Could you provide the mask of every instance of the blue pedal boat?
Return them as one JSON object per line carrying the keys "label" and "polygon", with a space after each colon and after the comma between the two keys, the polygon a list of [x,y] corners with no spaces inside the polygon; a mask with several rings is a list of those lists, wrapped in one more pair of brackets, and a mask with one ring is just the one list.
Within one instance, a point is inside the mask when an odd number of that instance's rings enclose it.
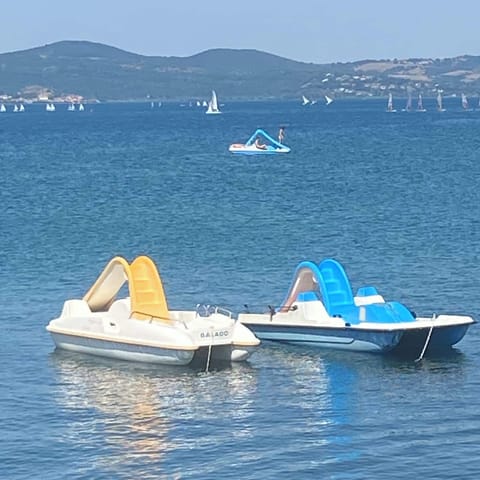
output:
{"label": "blue pedal boat", "polygon": [[273,138],[262,129],[257,129],[245,144],[236,143],[229,146],[229,152],[237,154],[254,155],[274,154],[283,153],[288,153],[292,150]]}
{"label": "blue pedal boat", "polygon": [[296,268],[292,284],[285,300],[277,310],[272,308],[266,313],[239,313],[239,321],[248,327],[262,340],[364,352],[409,352],[423,356],[428,351],[449,349],[463,338],[469,328],[475,321],[472,317],[460,315],[433,315],[429,317],[418,317],[401,303],[393,301],[386,302],[373,286],[360,287],[354,297],[350,282],[342,265],[333,259],[325,259],[319,264],[308,261],[301,262]]}

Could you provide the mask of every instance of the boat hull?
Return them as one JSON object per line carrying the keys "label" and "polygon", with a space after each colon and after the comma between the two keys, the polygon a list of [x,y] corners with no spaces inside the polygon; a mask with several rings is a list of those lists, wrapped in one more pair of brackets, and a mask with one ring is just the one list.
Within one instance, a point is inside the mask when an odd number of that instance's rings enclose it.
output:
{"label": "boat hull", "polygon": [[82,353],[111,358],[130,361],[170,365],[187,365],[193,360],[196,350],[171,349],[142,345],[132,344],[65,334],[61,333],[51,332],[53,340],[57,348]]}
{"label": "boat hull", "polygon": [[[232,331],[229,325],[219,326],[217,330],[211,328],[214,323],[199,328],[191,321],[188,335],[184,330],[172,330],[167,326],[158,326],[140,322],[135,325],[130,335],[121,335],[117,332],[107,336],[105,331],[95,333],[94,328],[99,323],[90,321],[86,324],[91,328],[84,327],[81,331],[65,328],[59,329],[51,325],[47,327],[57,348],[83,353],[130,361],[171,365],[187,365],[193,360],[195,356],[202,357],[202,352],[207,352],[208,362],[238,362],[246,360],[258,347],[260,342],[248,328],[239,323],[234,323]],[[133,324],[138,321],[132,319],[127,322]],[[134,339],[133,332],[138,333]],[[221,322],[222,316],[216,319]],[[217,337],[215,333],[222,334]],[[147,330],[142,332],[142,327]]]}
{"label": "boat hull", "polygon": [[347,327],[303,326],[289,324],[283,325],[272,323],[253,323],[245,323],[256,336],[262,340],[291,344],[361,352],[391,353],[411,353],[417,355],[426,347],[426,352],[447,350],[462,340],[472,322],[461,324],[439,326],[435,324],[433,329],[428,326],[413,328],[400,327],[396,329],[391,328],[383,330],[379,329]]}
{"label": "boat hull", "polygon": [[256,336],[262,340],[291,344],[362,352],[376,352],[378,353],[390,351],[396,347],[400,341],[403,333],[402,331],[366,331],[361,329],[349,328],[336,328],[305,326],[306,327],[289,325],[285,326],[272,324],[258,324],[248,323],[247,326],[253,331]]}
{"label": "boat hull", "polygon": [[283,153],[290,153],[290,148],[287,147],[281,148],[268,147],[263,149],[256,148],[253,144],[252,146],[240,145],[234,144],[229,147],[229,151],[234,154],[253,155],[269,155]]}
{"label": "boat hull", "polygon": [[406,330],[403,335],[399,343],[395,348],[395,351],[402,352],[420,352],[427,343],[427,351],[435,351],[447,349],[452,347],[463,339],[470,325],[471,324],[464,324],[462,325],[455,325],[434,327],[429,338],[430,328],[425,328]]}

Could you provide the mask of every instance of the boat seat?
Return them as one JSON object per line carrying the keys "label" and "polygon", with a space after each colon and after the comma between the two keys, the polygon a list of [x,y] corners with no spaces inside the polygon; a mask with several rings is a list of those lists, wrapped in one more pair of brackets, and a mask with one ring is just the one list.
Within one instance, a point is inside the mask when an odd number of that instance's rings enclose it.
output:
{"label": "boat seat", "polygon": [[88,305],[86,301],[82,299],[72,299],[65,302],[62,310],[61,317],[72,317],[91,316],[92,312]]}
{"label": "boat seat", "polygon": [[[299,310],[306,320],[316,322],[322,321],[327,322],[330,318],[322,302],[318,298],[314,299],[312,299],[298,303]],[[314,294],[317,292],[309,292]]]}
{"label": "boat seat", "polygon": [[359,296],[367,296],[378,295],[378,292],[375,287],[371,286],[365,286],[359,288],[356,295]]}
{"label": "boat seat", "polygon": [[115,318],[130,318],[131,305],[130,298],[123,298],[125,299],[120,299],[113,302],[108,311],[109,315]]}
{"label": "boat seat", "polygon": [[297,299],[298,302],[303,302],[316,301],[320,300],[318,293],[314,291],[305,291],[307,292],[302,292],[298,294]]}
{"label": "boat seat", "polygon": [[371,286],[366,286],[364,287],[360,287],[357,292],[355,298],[354,296],[354,301],[355,305],[360,306],[372,304],[377,303],[385,303],[384,298],[377,291],[375,287]]}

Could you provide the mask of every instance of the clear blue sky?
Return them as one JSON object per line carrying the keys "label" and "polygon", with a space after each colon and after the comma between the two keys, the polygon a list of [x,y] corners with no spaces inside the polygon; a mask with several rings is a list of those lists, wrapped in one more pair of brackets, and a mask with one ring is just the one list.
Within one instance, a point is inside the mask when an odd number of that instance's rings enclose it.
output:
{"label": "clear blue sky", "polygon": [[166,56],[187,56],[212,48],[253,48],[297,60],[319,63],[367,59],[422,57],[442,58],[465,54],[480,55],[480,0],[406,0],[394,2],[387,0],[281,0],[274,2],[270,0],[58,0],[16,0],[1,2],[0,52],[4,52],[30,48],[62,40],[88,40],[107,44],[140,54]]}

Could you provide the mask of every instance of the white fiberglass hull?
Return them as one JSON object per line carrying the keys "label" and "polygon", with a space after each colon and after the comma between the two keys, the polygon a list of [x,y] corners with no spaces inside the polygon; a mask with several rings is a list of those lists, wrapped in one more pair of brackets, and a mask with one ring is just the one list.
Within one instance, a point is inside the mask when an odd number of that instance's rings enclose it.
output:
{"label": "white fiberglass hull", "polygon": [[166,348],[143,345],[138,345],[109,340],[79,336],[72,334],[67,334],[51,332],[53,340],[57,348],[75,352],[105,357],[122,360],[149,363],[171,365],[188,365],[193,359],[195,354],[195,350],[187,350]]}
{"label": "white fiberglass hull", "polygon": [[289,153],[291,148],[287,147],[278,148],[270,146],[266,146],[265,148],[257,148],[254,144],[250,145],[237,144],[233,144],[229,147],[229,151],[232,153],[250,155],[263,155],[268,154]]}

